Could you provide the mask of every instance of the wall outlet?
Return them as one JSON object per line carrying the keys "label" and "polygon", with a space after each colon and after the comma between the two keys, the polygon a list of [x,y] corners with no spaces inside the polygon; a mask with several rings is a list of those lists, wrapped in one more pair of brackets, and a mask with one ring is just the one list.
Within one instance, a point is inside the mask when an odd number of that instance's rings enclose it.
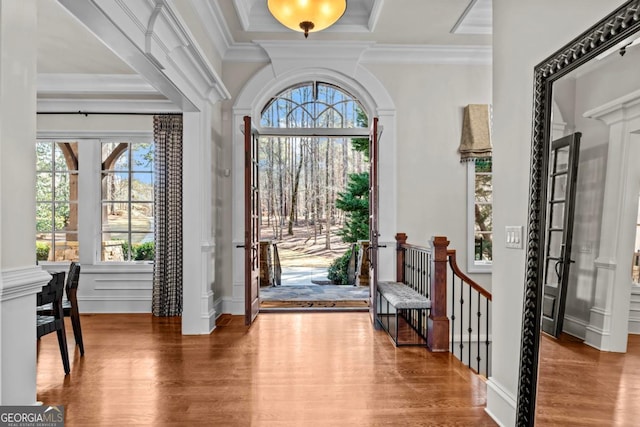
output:
{"label": "wall outlet", "polygon": [[505,240],[505,246],[508,248],[519,249],[523,249],[523,226],[506,226]]}

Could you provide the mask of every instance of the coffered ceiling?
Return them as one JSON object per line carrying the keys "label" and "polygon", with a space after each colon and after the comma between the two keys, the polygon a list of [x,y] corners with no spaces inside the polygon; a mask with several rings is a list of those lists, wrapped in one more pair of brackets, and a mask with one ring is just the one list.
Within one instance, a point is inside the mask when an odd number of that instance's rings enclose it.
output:
{"label": "coffered ceiling", "polygon": [[[310,43],[334,42],[368,42],[377,49],[369,51],[369,60],[398,60],[399,55],[405,60],[413,55],[435,54],[440,55],[448,50],[455,50],[454,61],[464,63],[465,58],[486,63],[490,57],[491,37],[491,0],[348,0],[346,13],[333,27],[309,36]],[[145,99],[162,98],[157,92],[138,77],[133,69],[97,38],[57,0],[38,0],[38,51],[39,99],[74,98],[132,98]],[[285,28],[270,15],[265,0],[169,0],[187,23],[197,19],[206,36],[210,37],[224,59],[238,58],[238,52],[264,55],[261,46],[270,41],[304,41],[302,34]],[[91,87],[91,75],[96,75],[94,87]],[[110,76],[118,76],[111,79],[116,83],[109,84]],[[112,92],[106,93],[102,89],[107,87]]]}

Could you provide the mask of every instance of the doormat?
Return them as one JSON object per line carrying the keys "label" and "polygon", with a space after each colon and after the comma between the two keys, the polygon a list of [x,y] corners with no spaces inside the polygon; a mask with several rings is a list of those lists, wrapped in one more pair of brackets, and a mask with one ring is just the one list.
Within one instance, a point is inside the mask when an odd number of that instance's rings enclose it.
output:
{"label": "doormat", "polygon": [[341,301],[261,301],[260,308],[355,308],[353,307],[360,308],[369,307],[369,304],[367,300],[343,300]]}

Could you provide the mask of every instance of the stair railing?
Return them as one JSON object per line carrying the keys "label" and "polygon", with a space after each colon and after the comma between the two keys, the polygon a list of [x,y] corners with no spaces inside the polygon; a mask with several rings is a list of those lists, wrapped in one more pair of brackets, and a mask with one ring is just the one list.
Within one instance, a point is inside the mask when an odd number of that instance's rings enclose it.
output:
{"label": "stair railing", "polygon": [[[407,243],[407,235],[399,232],[396,236],[397,246],[397,281],[405,284],[431,300],[431,307],[427,319],[417,317],[418,313],[408,316],[407,321],[415,328],[427,336],[427,345],[431,351],[450,352],[477,374],[488,377],[491,369],[490,338],[491,334],[490,315],[492,297],[490,293],[460,270],[456,261],[456,251],[448,248],[449,242],[447,238],[442,236],[433,237],[430,247],[423,247]],[[449,270],[451,274],[451,281],[447,280]]]}
{"label": "stair railing", "polygon": [[452,273],[450,289],[451,298],[449,315],[451,322],[451,352],[466,365],[478,374],[488,378],[491,366],[490,359],[490,325],[490,313],[492,297],[490,293],[460,270],[456,261],[456,250],[448,249],[447,254],[450,269]]}

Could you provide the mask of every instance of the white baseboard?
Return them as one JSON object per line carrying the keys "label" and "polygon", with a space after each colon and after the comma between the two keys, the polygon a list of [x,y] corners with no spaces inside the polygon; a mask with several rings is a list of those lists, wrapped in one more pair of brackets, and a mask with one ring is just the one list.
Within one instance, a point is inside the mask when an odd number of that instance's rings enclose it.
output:
{"label": "white baseboard", "polygon": [[223,311],[220,313],[225,313],[235,315],[244,315],[244,298],[237,298],[226,296],[222,297],[223,303]]}
{"label": "white baseboard", "polygon": [[504,388],[491,377],[487,380],[487,406],[484,411],[501,427],[515,425],[516,417],[516,398],[505,390]]}
{"label": "white baseboard", "polygon": [[120,296],[110,295],[108,296],[86,296],[78,298],[78,306],[81,314],[130,313],[151,313],[152,309],[152,298],[149,296]]}
{"label": "white baseboard", "polygon": [[638,335],[640,334],[640,317],[634,316],[630,316],[629,318],[628,325],[629,331],[628,329],[629,334],[633,334]]}
{"label": "white baseboard", "polygon": [[587,326],[588,328],[588,322],[578,318],[571,316],[565,314],[563,325],[563,332],[578,338],[585,340],[586,336]]}
{"label": "white baseboard", "polygon": [[216,315],[216,319],[225,313],[224,308],[224,298],[226,297],[218,297],[214,302],[214,308]]}

